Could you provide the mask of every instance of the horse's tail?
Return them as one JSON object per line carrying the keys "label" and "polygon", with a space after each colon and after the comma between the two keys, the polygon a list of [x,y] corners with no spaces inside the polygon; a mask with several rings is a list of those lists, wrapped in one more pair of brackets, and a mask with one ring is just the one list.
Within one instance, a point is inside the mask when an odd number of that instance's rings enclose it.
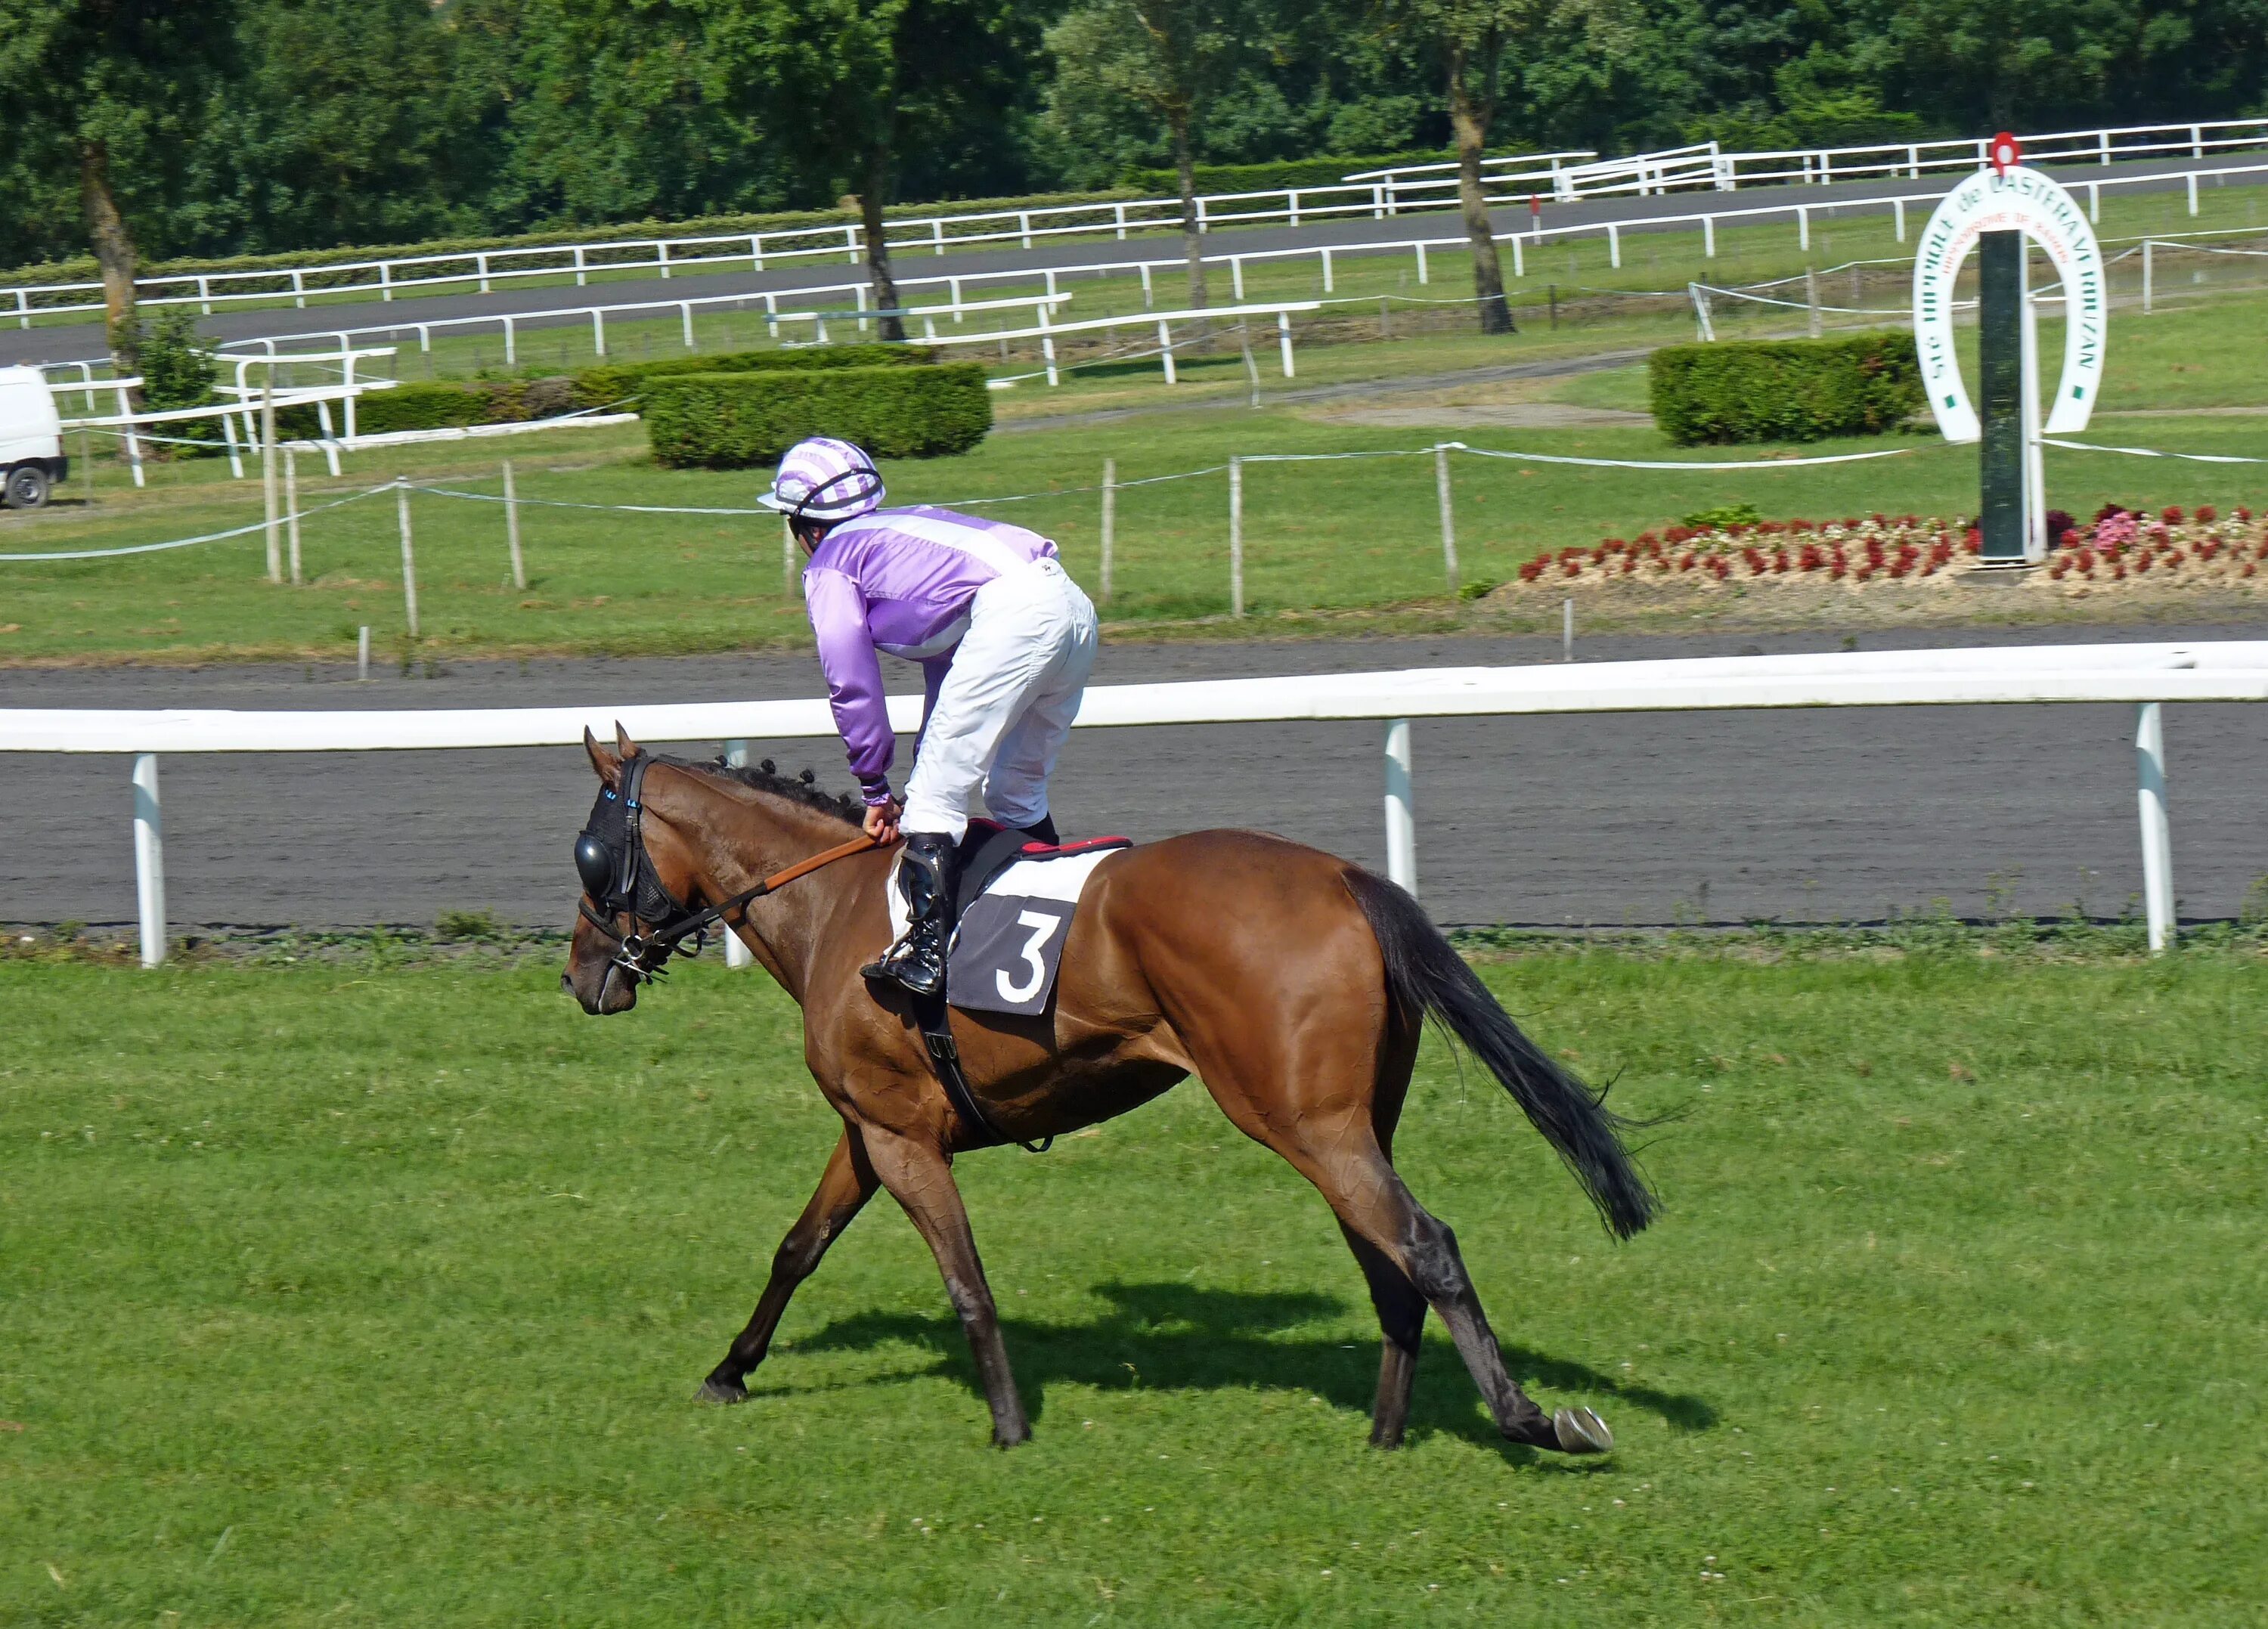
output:
{"label": "horse's tail", "polygon": [[1595,1093],[1554,1061],[1521,1030],[1410,894],[1398,886],[1360,869],[1350,868],[1345,881],[1373,929],[1382,955],[1388,991],[1395,999],[1444,1024],[1504,1086],[1580,1183],[1613,1235],[1627,1238],[1646,1227],[1660,1206],[1623,1146],[1619,1132],[1634,1124],[1604,1109],[1602,1092]]}

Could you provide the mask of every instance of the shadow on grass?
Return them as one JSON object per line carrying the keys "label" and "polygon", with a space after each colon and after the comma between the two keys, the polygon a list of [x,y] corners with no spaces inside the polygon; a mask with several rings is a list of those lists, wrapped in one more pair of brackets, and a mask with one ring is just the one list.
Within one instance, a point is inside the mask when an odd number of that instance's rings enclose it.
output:
{"label": "shadow on grass", "polygon": [[[1112,1309],[1083,1325],[1047,1323],[1004,1316],[1001,1323],[1012,1364],[1035,1421],[1044,1417],[1048,1389],[1057,1382],[1119,1389],[1287,1389],[1320,1397],[1335,1406],[1367,1416],[1374,1399],[1379,1350],[1374,1338],[1349,1343],[1283,1332],[1344,1316],[1346,1304],[1318,1292],[1246,1294],[1171,1283],[1109,1284],[1094,1286]],[[1584,1365],[1513,1345],[1503,1353],[1512,1373],[1549,1408],[1560,1402],[1623,1403],[1653,1412],[1681,1433],[1706,1430],[1717,1422],[1717,1412],[1702,1398],[1629,1384]],[[836,1320],[786,1349],[792,1353],[866,1350],[887,1345],[909,1345],[932,1354],[929,1366],[901,1373],[894,1380],[949,1375],[981,1396],[972,1360],[957,1318],[875,1312]],[[1419,1366],[1410,1423],[1411,1436],[1437,1432],[1503,1448],[1460,1358],[1447,1338],[1428,1338]],[[789,1396],[819,1388],[766,1383],[762,1372],[751,1378],[754,1395]]]}

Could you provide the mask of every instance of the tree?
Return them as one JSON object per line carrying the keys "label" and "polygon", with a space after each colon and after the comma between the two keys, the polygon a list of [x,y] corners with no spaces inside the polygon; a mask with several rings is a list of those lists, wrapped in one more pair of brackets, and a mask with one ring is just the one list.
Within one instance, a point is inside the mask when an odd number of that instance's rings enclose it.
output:
{"label": "tree", "polygon": [[1572,27],[1601,44],[1614,34],[1634,33],[1624,17],[1624,0],[1381,0],[1388,28],[1433,60],[1442,78],[1457,157],[1460,206],[1472,254],[1479,326],[1484,334],[1514,332],[1483,182],[1481,163],[1490,132],[1519,65],[1506,61],[1515,43]]}
{"label": "tree", "polygon": [[130,215],[161,201],[195,131],[236,58],[237,0],[11,0],[0,22],[0,126],[53,164],[70,164],[76,171],[86,225],[104,285],[107,325],[114,364],[122,374],[133,372],[136,357],[136,242]]}
{"label": "tree", "polygon": [[1164,125],[1178,182],[1190,306],[1200,309],[1207,303],[1194,173],[1194,137],[1209,104],[1232,84],[1243,65],[1265,50],[1271,33],[1270,19],[1252,0],[1082,0],[1047,33],[1047,46],[1057,66],[1050,97],[1059,108],[1094,98],[1135,105]]}

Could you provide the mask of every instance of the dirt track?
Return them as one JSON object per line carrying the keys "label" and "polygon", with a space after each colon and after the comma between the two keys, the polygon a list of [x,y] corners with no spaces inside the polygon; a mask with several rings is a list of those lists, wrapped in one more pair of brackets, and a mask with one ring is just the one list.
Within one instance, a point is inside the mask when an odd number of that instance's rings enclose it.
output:
{"label": "dirt track", "polygon": [[[2021,910],[2117,911],[2139,887],[2131,711],[2122,707],[2031,707],[1421,721],[1415,726],[1420,894],[1442,921],[1599,924],[1872,918],[1943,897],[1962,914],[1984,913],[1997,874]],[[445,909],[486,908],[512,923],[564,925],[571,910],[569,844],[592,795],[578,749],[486,752],[166,758],[162,766],[173,918],[177,925],[429,924]],[[1066,828],[1152,837],[1215,824],[1260,825],[1382,866],[1379,731],[1370,725],[1314,724],[1078,732],[1057,778]],[[654,701],[814,694],[808,657],[477,664],[357,686],[340,669],[108,670],[0,674],[0,705],[373,707],[538,704],[585,697]],[[125,922],[134,912],[128,764],[122,758],[0,756],[12,815],[0,857],[0,920]],[[2168,725],[2177,884],[2186,916],[2228,916],[2268,863],[2268,753],[2258,709],[2200,705],[2170,710]],[[1540,642],[1464,639],[1116,647],[1105,652],[1103,682],[1550,659],[1557,648]],[[1586,641],[1583,659],[1840,648],[1839,637],[1730,637],[1707,639]],[[1867,637],[1867,649],[1901,644],[2264,637],[2261,626]],[[830,743],[782,746],[779,761],[849,784]]]}

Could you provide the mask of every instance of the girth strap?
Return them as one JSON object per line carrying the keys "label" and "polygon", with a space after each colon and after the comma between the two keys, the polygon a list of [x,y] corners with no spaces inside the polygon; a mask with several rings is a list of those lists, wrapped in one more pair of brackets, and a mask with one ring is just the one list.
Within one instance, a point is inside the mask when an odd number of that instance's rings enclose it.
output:
{"label": "girth strap", "polygon": [[956,1042],[949,1028],[946,1000],[941,996],[909,998],[912,1010],[933,1069],[951,1103],[964,1119],[998,1143],[1014,1142],[1027,1154],[1047,1153],[1056,1138],[1051,1134],[1035,1143],[1012,1138],[1000,1129],[977,1100],[963,1072]]}

